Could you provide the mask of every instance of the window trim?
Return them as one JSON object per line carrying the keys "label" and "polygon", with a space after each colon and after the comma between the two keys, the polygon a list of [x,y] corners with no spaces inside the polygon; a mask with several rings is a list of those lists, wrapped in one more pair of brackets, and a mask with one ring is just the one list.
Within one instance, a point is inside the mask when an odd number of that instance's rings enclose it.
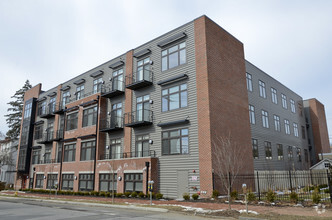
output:
{"label": "window trim", "polygon": [[[170,130],[162,131],[161,134],[161,155],[164,156],[185,155],[189,155],[190,153],[190,149],[189,149],[190,144],[189,133],[189,128],[187,127],[185,127],[183,128],[174,129]],[[180,153],[171,153],[171,146],[170,141],[173,139],[177,139],[177,137],[180,141]],[[188,141],[188,148],[187,153],[182,153],[182,138],[184,138],[187,137]],[[163,150],[164,146],[163,145],[164,141],[168,141],[168,147],[169,145],[168,153],[166,154],[164,154]],[[170,137],[170,132],[174,132],[174,131],[178,131],[180,132],[180,136]],[[187,135],[182,135],[182,130],[187,130]],[[164,138],[164,133],[168,133],[167,138]]]}
{"label": "window trim", "polygon": [[[161,72],[165,72],[172,69],[177,68],[184,65],[188,63],[187,48],[187,44],[186,40],[181,40],[183,41],[171,43],[163,48],[161,50],[160,55],[161,53],[161,57],[160,64],[161,64],[160,69]],[[174,53],[178,53],[178,65],[171,68],[169,66],[169,55],[172,54],[176,54]],[[183,50],[185,51],[185,62],[181,64],[180,61],[180,51],[184,51]],[[167,67],[164,71],[163,68],[163,58],[166,57],[167,57]],[[177,50],[170,53],[168,51],[171,48],[175,46],[178,46],[178,48]],[[185,43],[185,44],[184,48],[179,48],[181,43]],[[166,50],[167,50],[167,53],[168,54],[163,56],[162,53]]]}
{"label": "window trim", "polygon": [[[188,86],[187,81],[186,83],[182,83],[175,85],[169,86],[161,89],[161,113],[174,111],[177,110],[181,109],[188,108],[189,104],[188,103]],[[169,96],[172,95],[176,95],[174,94],[178,94],[179,102],[178,101],[179,107],[171,110],[169,109],[170,105],[170,101],[168,101],[167,102],[167,110],[163,111],[163,106],[164,108],[163,102],[163,98],[167,96],[169,100]],[[182,107],[181,108],[182,104],[181,97],[182,92],[186,92],[186,106]],[[178,87],[178,91],[177,92],[169,93],[169,90],[176,87]],[[181,90],[181,86],[184,86],[182,85],[186,85],[186,88],[183,90]],[[163,91],[166,91],[164,90],[168,90],[166,95],[163,95]]]}

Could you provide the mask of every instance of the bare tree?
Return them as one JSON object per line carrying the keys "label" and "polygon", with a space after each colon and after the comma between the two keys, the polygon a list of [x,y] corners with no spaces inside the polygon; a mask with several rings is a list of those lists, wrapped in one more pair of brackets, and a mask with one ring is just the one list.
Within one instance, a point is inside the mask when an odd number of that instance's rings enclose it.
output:
{"label": "bare tree", "polygon": [[9,149],[0,149],[0,168],[1,168],[6,165],[11,166],[13,166],[13,162],[14,162],[12,157],[11,150]]}
{"label": "bare tree", "polygon": [[213,155],[214,172],[220,180],[223,187],[227,190],[229,205],[229,209],[231,209],[231,189],[236,179],[245,165],[242,161],[247,157],[252,157],[252,153],[248,156],[248,151],[244,149],[237,145],[236,141],[231,139],[231,135],[230,132],[228,136],[217,136],[213,137],[212,145]]}

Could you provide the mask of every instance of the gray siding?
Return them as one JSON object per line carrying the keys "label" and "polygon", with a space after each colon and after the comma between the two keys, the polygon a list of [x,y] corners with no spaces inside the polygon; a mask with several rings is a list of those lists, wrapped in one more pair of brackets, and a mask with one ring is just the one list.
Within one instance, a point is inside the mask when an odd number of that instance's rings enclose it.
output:
{"label": "gray siding", "polygon": [[[304,149],[308,149],[306,139],[302,139],[301,126],[305,126],[305,120],[304,113],[300,116],[298,105],[299,102],[303,107],[303,101],[301,97],[283,85],[279,82],[256,67],[247,61],[246,62],[246,71],[252,75],[253,90],[252,92],[248,91],[249,104],[255,106],[255,112],[256,124],[251,124],[252,139],[253,138],[258,140],[259,158],[254,160],[254,166],[255,170],[275,170],[304,169],[308,169],[310,164],[305,161],[304,153]],[[271,142],[273,159],[271,160],[266,160],[264,142],[266,141]],[[262,125],[261,109],[268,112],[269,122],[269,128],[264,128]],[[265,83],[266,91],[266,98],[259,97],[259,79]],[[280,118],[280,123],[281,131],[279,132],[274,130],[274,121],[273,116],[277,114]],[[278,160],[277,151],[277,144],[282,144],[284,152],[284,160]],[[277,90],[278,105],[272,102],[271,87]],[[290,121],[290,135],[286,134],[285,131],[284,118]],[[285,94],[287,98],[287,109],[282,108],[281,94]],[[302,162],[297,162],[296,147],[300,147],[301,149]],[[288,160],[288,146],[293,146],[293,160]],[[293,122],[298,124],[299,137],[295,137],[294,133]],[[291,112],[290,99],[295,100],[296,113]]]}

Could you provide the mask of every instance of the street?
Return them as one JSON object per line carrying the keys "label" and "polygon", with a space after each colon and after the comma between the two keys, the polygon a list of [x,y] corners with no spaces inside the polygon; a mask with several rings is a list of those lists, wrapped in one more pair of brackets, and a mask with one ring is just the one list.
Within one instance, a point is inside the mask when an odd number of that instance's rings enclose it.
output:
{"label": "street", "polygon": [[169,212],[165,213],[152,211],[145,211],[120,208],[98,207],[83,205],[63,204],[43,201],[23,199],[24,198],[16,199],[8,199],[0,197],[0,220],[34,219],[47,220],[62,219],[81,219],[79,220],[91,219],[95,220],[100,219],[163,219],[169,219],[176,220],[174,219],[194,220],[203,219],[202,217],[187,215],[182,215],[178,213]]}

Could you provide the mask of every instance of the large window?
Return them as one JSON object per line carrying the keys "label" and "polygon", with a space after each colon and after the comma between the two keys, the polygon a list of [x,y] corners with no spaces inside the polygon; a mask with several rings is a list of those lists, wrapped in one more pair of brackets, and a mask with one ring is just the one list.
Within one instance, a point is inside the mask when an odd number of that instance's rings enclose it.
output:
{"label": "large window", "polygon": [[271,142],[264,141],[266,142],[264,142],[265,146],[265,151],[267,161],[268,160],[272,160],[272,151]]}
{"label": "large window", "polygon": [[37,111],[38,115],[38,116],[43,115],[47,114],[46,113],[46,105],[47,105],[46,101],[42,101],[38,103],[38,113]]}
{"label": "large window", "polygon": [[44,175],[42,174],[36,174],[36,177],[35,188],[43,188],[44,179]]}
{"label": "large window", "polygon": [[292,99],[290,99],[291,112],[295,113],[296,112],[295,105],[295,101]]}
{"label": "large window", "polygon": [[276,104],[278,103],[277,94],[277,90],[271,87],[272,102]]}
{"label": "large window", "polygon": [[145,96],[140,96],[136,98],[136,121],[151,121],[150,104],[150,95],[143,95]]}
{"label": "large window", "polygon": [[108,158],[111,159],[117,159],[122,158],[121,141],[121,139],[111,139],[110,141],[110,145],[109,149],[106,149],[106,151],[108,154]]}
{"label": "large window", "polygon": [[288,146],[288,159],[291,160],[293,159],[293,147],[292,146]]}
{"label": "large window", "polygon": [[76,112],[74,113],[72,113],[67,115],[66,128],[67,131],[75,129],[77,129],[78,123],[78,113]]}
{"label": "large window", "polygon": [[252,75],[248,73],[246,73],[247,90],[249,91],[253,91],[252,80]]}
{"label": "large window", "polygon": [[93,186],[94,176],[93,174],[79,174],[79,191],[91,191],[93,190]]}
{"label": "large window", "polygon": [[99,189],[100,191],[104,191],[113,192],[111,191],[117,192],[117,174],[115,173],[113,174],[100,174],[99,177]]}
{"label": "large window", "polygon": [[63,174],[62,177],[62,190],[73,190],[74,178],[74,174]]}
{"label": "large window", "polygon": [[47,177],[47,189],[55,189],[57,184],[58,184],[57,177],[58,179],[58,174],[48,174]]}
{"label": "large window", "polygon": [[149,135],[140,135],[136,137],[136,149],[135,156],[138,157],[142,157],[149,156]]}
{"label": "large window", "polygon": [[120,102],[121,103],[112,104],[111,121],[111,125],[110,123],[111,128],[114,127],[122,127],[122,103]]}
{"label": "large window", "polygon": [[264,128],[269,128],[269,124],[268,113],[267,111],[262,110],[262,124]]}
{"label": "large window", "polygon": [[30,102],[31,103],[27,103],[25,104],[24,113],[24,119],[29,119],[31,116],[32,107],[32,103]]}
{"label": "large window", "polygon": [[56,103],[55,105],[56,99],[56,97],[51,97],[49,103],[48,107],[49,105],[49,112],[53,114],[55,111]]}
{"label": "large window", "polygon": [[84,85],[80,85],[76,87],[76,100],[78,100],[82,98],[83,98],[84,94]]}
{"label": "large window", "polygon": [[184,42],[182,43],[181,43],[169,48],[162,51],[162,71],[164,71],[186,63],[186,43]]}
{"label": "large window", "polygon": [[302,161],[301,152],[301,148],[297,148],[296,150],[297,154],[297,158],[298,162],[301,162]]}
{"label": "large window", "polygon": [[70,162],[75,161],[76,148],[76,144],[69,144],[64,146],[64,160],[62,161],[66,162]]}
{"label": "large window", "polygon": [[282,94],[281,93],[282,103],[282,107],[286,109],[287,109],[287,99],[286,95]]}
{"label": "large window", "polygon": [[180,129],[169,131],[162,132],[162,153],[163,155],[182,154],[187,154],[189,153],[188,134],[188,130],[187,128],[185,129]]}
{"label": "large window", "polygon": [[101,91],[101,87],[103,83],[103,81],[101,77],[99,78],[94,80],[93,83],[93,91],[94,95],[95,93],[99,93]]}
{"label": "large window", "polygon": [[43,130],[43,125],[36,125],[35,128],[34,139],[37,140],[41,139],[42,138]]}
{"label": "large window", "polygon": [[294,135],[294,136],[298,137],[299,136],[298,125],[297,123],[293,123]]}
{"label": "large window", "polygon": [[280,131],[280,117],[276,115],[274,115],[274,125],[275,131]]}
{"label": "large window", "polygon": [[64,93],[63,91],[62,102],[62,108],[64,108],[66,104],[70,102],[70,98],[69,100],[70,96],[70,92],[69,91],[65,91]]}
{"label": "large window", "polygon": [[25,125],[22,129],[21,136],[21,146],[23,145],[27,145],[28,143],[29,129],[29,125]]}
{"label": "large window", "polygon": [[137,64],[137,72],[136,81],[140,81],[145,80],[150,81],[150,57],[148,57],[138,61]]}
{"label": "large window", "polygon": [[47,147],[46,149],[45,147],[44,159],[44,163],[51,163],[51,154],[52,148],[51,147]]}
{"label": "large window", "polygon": [[123,76],[123,70],[122,68],[117,70],[112,73],[112,87],[113,91],[116,90],[123,91],[123,84],[124,86],[123,81],[124,83]]}
{"label": "large window", "polygon": [[285,119],[284,121],[285,127],[285,132],[286,134],[290,134],[290,125],[289,120]]}
{"label": "large window", "polygon": [[90,108],[84,110],[83,113],[83,123],[82,127],[85,127],[95,125],[97,120],[97,106]]}
{"label": "large window", "polygon": [[93,140],[94,141],[82,142],[81,147],[81,161],[90,160],[94,160],[95,158],[95,141]]}
{"label": "large window", "polygon": [[143,174],[131,173],[127,173],[129,174],[125,174],[125,192],[142,192],[143,190]]}
{"label": "large window", "polygon": [[32,155],[33,153],[32,160],[32,164],[39,164],[40,159],[40,155],[41,151],[39,150],[33,150],[33,151]]}
{"label": "large window", "polygon": [[249,106],[249,116],[250,122],[251,124],[255,124],[255,110],[254,106],[250,105]]}
{"label": "large window", "polygon": [[162,92],[162,110],[163,112],[172,110],[185,107],[187,106],[187,84],[183,84],[181,85],[175,86],[167,89],[163,89]]}
{"label": "large window", "polygon": [[265,83],[263,81],[259,80],[259,91],[260,97],[266,98],[266,90]]}
{"label": "large window", "polygon": [[256,139],[252,139],[252,145],[253,157],[254,159],[258,159],[259,158],[258,145],[258,140]]}
{"label": "large window", "polygon": [[283,150],[283,145],[281,144],[277,144],[277,148],[278,160],[283,160],[284,155]]}

